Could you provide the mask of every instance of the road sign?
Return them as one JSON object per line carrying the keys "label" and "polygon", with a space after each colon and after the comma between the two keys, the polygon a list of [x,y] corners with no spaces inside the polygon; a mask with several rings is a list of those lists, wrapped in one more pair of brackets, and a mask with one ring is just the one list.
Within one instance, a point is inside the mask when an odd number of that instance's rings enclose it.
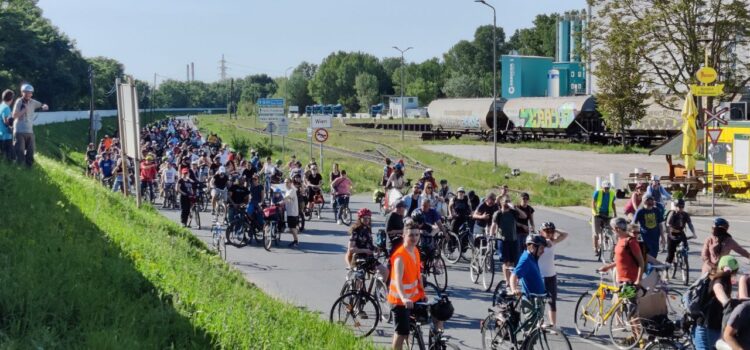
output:
{"label": "road sign", "polygon": [[716,80],[718,75],[717,73],[713,68],[709,67],[701,67],[696,73],[696,77],[701,83],[708,84],[712,83]]}
{"label": "road sign", "polygon": [[729,108],[725,107],[717,110],[711,111],[705,108],[703,110],[704,112],[708,117],[705,124],[708,125],[711,121],[715,121],[719,124],[727,125],[727,121],[720,117],[724,114],[729,111]]}
{"label": "road sign", "polygon": [[269,122],[266,127],[265,131],[269,133],[274,133],[276,130],[276,124],[273,122]]}
{"label": "road sign", "polygon": [[328,138],[328,132],[326,129],[320,128],[318,129],[316,129],[314,133],[314,136],[317,142],[321,143],[325,142]]}
{"label": "road sign", "polygon": [[282,117],[276,124],[276,130],[273,131],[276,135],[287,136],[289,131],[288,117]]}
{"label": "road sign", "polygon": [[715,129],[707,129],[707,133],[712,144],[712,145],[716,145],[718,142],[723,129],[713,128]]}
{"label": "road sign", "polygon": [[299,106],[289,106],[289,113],[299,113]]}
{"label": "road sign", "polygon": [[284,107],[284,101],[286,101],[282,98],[261,98],[257,100],[257,103],[258,107]]}
{"label": "road sign", "polygon": [[707,86],[703,86],[699,85],[691,84],[690,87],[692,93],[696,96],[720,96],[723,92],[724,84],[719,84]]}
{"label": "road sign", "polygon": [[269,122],[279,123],[286,115],[284,106],[285,100],[283,99],[278,99],[262,98],[257,100],[258,112],[258,120],[265,123],[271,123]]}
{"label": "road sign", "polygon": [[330,115],[312,115],[311,118],[311,128],[317,129],[318,128],[332,128],[332,116]]}

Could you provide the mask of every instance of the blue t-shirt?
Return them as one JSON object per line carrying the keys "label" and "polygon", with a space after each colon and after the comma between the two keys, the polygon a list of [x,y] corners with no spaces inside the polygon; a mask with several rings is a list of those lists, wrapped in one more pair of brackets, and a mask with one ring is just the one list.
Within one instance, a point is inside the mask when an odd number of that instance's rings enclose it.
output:
{"label": "blue t-shirt", "polygon": [[609,216],[609,203],[611,192],[602,190],[598,190],[594,192],[593,196],[593,200],[596,201],[599,192],[602,192],[602,199],[600,207],[598,209],[598,213],[601,215],[605,216]]}
{"label": "blue t-shirt", "polygon": [[659,227],[661,222],[663,222],[663,209],[655,205],[653,208],[649,209],[645,208],[641,208],[636,211],[633,221],[640,225],[640,232],[644,242],[648,245],[649,255],[656,256],[659,250],[660,231]]}
{"label": "blue t-shirt", "polygon": [[103,176],[108,177],[112,176],[112,172],[114,163],[111,159],[104,159],[100,161],[99,166]]}
{"label": "blue t-shirt", "polygon": [[545,294],[546,292],[543,279],[538,264],[537,259],[535,258],[526,250],[521,256],[513,271],[514,274],[519,278],[523,294],[528,297],[531,294]]}
{"label": "blue t-shirt", "polygon": [[0,141],[12,140],[12,134],[10,128],[4,123],[4,119],[11,116],[11,110],[8,105],[4,103],[0,103]]}

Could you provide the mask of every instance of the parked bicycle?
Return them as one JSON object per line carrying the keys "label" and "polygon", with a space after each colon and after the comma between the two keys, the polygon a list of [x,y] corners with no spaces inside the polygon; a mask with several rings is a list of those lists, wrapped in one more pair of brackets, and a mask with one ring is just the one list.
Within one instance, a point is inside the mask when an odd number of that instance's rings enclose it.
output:
{"label": "parked bicycle", "polygon": [[[439,249],[441,242],[444,238],[442,232],[438,232],[434,237],[423,233],[420,238],[420,256],[422,263],[422,274],[426,281],[431,276],[440,291],[445,292],[448,282],[448,276],[447,267],[444,259],[440,253]],[[432,243],[428,241],[432,239]]]}
{"label": "parked bicycle", "polygon": [[473,283],[477,284],[481,276],[484,291],[489,291],[494,283],[495,267],[493,256],[495,251],[496,238],[493,236],[479,238],[479,247],[475,249],[469,266],[470,278]]}

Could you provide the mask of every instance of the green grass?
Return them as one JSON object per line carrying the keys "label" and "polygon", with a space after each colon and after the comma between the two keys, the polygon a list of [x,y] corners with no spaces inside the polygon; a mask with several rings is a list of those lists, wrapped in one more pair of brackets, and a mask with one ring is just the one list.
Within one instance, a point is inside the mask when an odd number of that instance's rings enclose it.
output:
{"label": "green grass", "polygon": [[344,329],[321,320],[319,316],[273,299],[245,280],[241,273],[229,267],[194,236],[149,207],[138,210],[131,200],[126,200],[81,175],[79,170],[39,155],[37,165],[30,169],[19,168],[0,161],[0,200],[3,204],[3,224],[0,228],[0,346],[5,349],[53,348],[74,349],[88,348],[100,349],[226,348],[231,349],[267,348],[280,349],[335,349],[368,348],[371,344],[359,342]]}
{"label": "green grass", "polygon": [[[401,117],[385,117],[383,118],[346,118],[341,122],[348,125],[357,124],[366,124],[370,123],[383,124],[401,124]],[[431,123],[429,118],[405,118],[405,124],[429,124]]]}
{"label": "green grass", "polygon": [[[603,154],[648,154],[650,149],[638,147],[627,147],[607,145],[601,145],[577,143],[573,143],[560,140],[562,141],[532,141],[512,143],[498,143],[498,147],[509,148],[522,148],[543,149],[560,150],[583,151],[593,152]],[[439,141],[426,141],[425,144],[436,145],[454,144],[467,145],[487,145],[489,143],[476,137],[466,135],[457,140],[455,139]]]}
{"label": "green grass", "polygon": [[[487,162],[465,160],[421,148],[422,141],[410,138],[402,142],[397,131],[391,132],[375,131],[337,124],[330,131],[330,138],[325,144],[358,152],[374,152],[379,148],[395,158],[402,158],[391,150],[366,141],[374,141],[389,145],[433,168],[438,179],[447,179],[454,189],[460,186],[478,191],[482,194],[505,183],[516,192],[530,192],[534,203],[550,206],[586,205],[592,189],[590,185],[573,181],[566,181],[560,185],[554,186],[547,184],[545,176],[527,173],[506,180],[504,175],[512,170],[505,166],[500,166],[497,173],[493,173],[492,164]],[[325,175],[329,173],[331,162],[327,159],[332,159],[342,164],[342,169],[346,169],[355,184],[355,190],[359,192],[370,192],[376,187],[382,172],[382,166],[326,151]],[[253,132],[238,130],[236,126],[254,127],[254,118],[241,117],[237,120],[230,120],[223,116],[214,115],[198,117],[199,125],[204,130],[216,131],[223,139],[243,135],[251,142],[259,142],[267,137]],[[307,118],[301,118],[290,121],[290,138],[306,139]],[[309,146],[291,142],[287,142],[286,162],[291,153],[296,153],[303,161],[309,158]],[[409,161],[407,158],[407,177],[416,180],[421,174],[413,168],[409,169]],[[279,137],[275,137],[274,146],[275,158],[281,154]],[[316,144],[313,156],[318,157],[319,152]]]}

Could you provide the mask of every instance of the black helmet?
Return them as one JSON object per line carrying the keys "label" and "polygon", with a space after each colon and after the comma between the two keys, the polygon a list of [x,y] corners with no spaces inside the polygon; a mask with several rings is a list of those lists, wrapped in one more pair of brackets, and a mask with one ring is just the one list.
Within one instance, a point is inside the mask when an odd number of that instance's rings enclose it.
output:
{"label": "black helmet", "polygon": [[547,240],[543,237],[539,235],[529,235],[526,240],[526,244],[532,244],[538,246],[547,246]]}
{"label": "black helmet", "polygon": [[685,202],[684,199],[681,198],[674,201],[675,206],[679,207],[683,207],[685,206]]}
{"label": "black helmet", "polygon": [[544,222],[541,226],[541,230],[549,229],[554,230],[557,228],[553,222]]}
{"label": "black helmet", "polygon": [[728,221],[723,218],[719,217],[717,218],[715,218],[714,221],[713,226],[716,227],[728,227],[729,225]]}
{"label": "black helmet", "polygon": [[422,225],[425,222],[423,214],[421,212],[415,211],[417,212],[412,213],[411,218],[414,223],[418,225]]}
{"label": "black helmet", "polygon": [[430,312],[433,318],[437,319],[439,321],[447,321],[452,317],[454,312],[454,308],[451,302],[448,297],[444,296],[439,301],[435,303],[430,306]]}

